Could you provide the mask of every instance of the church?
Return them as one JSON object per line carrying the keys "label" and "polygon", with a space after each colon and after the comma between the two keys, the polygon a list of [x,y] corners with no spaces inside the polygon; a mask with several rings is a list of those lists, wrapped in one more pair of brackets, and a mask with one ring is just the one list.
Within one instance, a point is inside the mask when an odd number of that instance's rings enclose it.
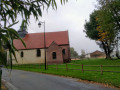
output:
{"label": "church", "polygon": [[[46,63],[49,64],[55,64],[66,63],[71,61],[70,56],[70,49],[69,38],[68,31],[49,32],[46,32],[44,37],[44,33],[27,33],[27,31],[23,29],[22,32],[20,29],[18,32],[20,36],[21,36],[24,41],[26,45],[26,47],[24,47],[21,41],[16,39],[14,41],[14,45],[18,50],[19,51],[15,51],[18,63],[13,57],[13,64],[32,64],[41,63],[45,63],[45,50],[46,52]],[[45,38],[45,43],[46,43],[44,46],[44,38]],[[9,59],[9,55],[7,55],[8,60]],[[45,49],[46,46],[46,51]],[[7,53],[9,53],[8,51]]]}

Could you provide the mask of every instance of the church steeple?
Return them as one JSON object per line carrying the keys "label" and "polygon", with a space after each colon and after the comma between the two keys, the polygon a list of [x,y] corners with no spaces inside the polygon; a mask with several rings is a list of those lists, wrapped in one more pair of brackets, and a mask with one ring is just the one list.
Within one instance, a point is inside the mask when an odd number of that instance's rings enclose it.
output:
{"label": "church steeple", "polygon": [[20,26],[20,30],[19,28],[18,33],[19,34],[21,38],[26,37],[24,36],[28,33],[25,26]]}

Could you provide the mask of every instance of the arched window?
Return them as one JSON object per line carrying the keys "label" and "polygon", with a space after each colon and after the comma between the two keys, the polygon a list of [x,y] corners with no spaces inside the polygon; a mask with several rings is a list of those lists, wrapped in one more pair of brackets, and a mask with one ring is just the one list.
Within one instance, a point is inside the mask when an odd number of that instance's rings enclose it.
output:
{"label": "arched window", "polygon": [[52,55],[53,59],[56,59],[56,52],[53,52]]}
{"label": "arched window", "polygon": [[40,57],[41,55],[41,50],[39,48],[37,51],[37,56]]}
{"label": "arched window", "polygon": [[23,51],[21,51],[21,57],[25,56],[24,55]]}
{"label": "arched window", "polygon": [[66,55],[65,54],[65,49],[63,49],[62,52],[62,54]]}

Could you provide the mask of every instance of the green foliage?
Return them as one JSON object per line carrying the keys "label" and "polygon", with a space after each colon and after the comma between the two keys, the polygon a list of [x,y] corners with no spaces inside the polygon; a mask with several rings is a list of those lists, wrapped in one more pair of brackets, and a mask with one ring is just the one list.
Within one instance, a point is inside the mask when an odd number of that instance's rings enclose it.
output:
{"label": "green foliage", "polygon": [[85,23],[85,32],[87,36],[91,39],[96,40],[98,44],[104,51],[106,55],[106,58],[111,58],[110,54],[116,47],[118,51],[118,41],[120,29],[120,12],[119,14],[120,10],[120,1],[118,0],[98,0],[99,4],[99,6],[98,10],[93,12],[90,16],[90,21]]}
{"label": "green foliage", "polygon": [[[1,56],[4,51],[5,51],[4,46],[8,46],[6,47],[9,48],[9,52],[11,53],[9,53],[11,60],[11,66],[12,64],[12,53],[16,59],[15,49],[16,50],[18,50],[14,47],[13,42],[13,40],[16,39],[20,39],[24,45],[25,47],[25,44],[16,31],[12,28],[8,27],[9,28],[6,27],[4,28],[0,28],[0,42],[1,40],[0,45],[0,50]],[[4,59],[2,59],[0,59],[2,63],[4,61],[2,60],[6,60],[3,58],[7,58],[3,56],[0,57]]]}
{"label": "green foliage", "polygon": [[71,58],[78,58],[79,56],[77,52],[75,51],[73,47],[70,48]]}
{"label": "green foliage", "polygon": [[6,65],[7,63],[7,53],[3,51],[3,52],[0,53],[0,65]]}
{"label": "green foliage", "polygon": [[[112,39],[116,38],[114,37],[119,37],[119,35],[118,35],[120,31],[120,22],[119,24],[120,20],[120,12],[119,14],[120,10],[120,0],[108,0],[110,1],[106,0],[98,0],[100,5],[102,5],[98,8],[100,8],[99,17],[101,19],[98,20],[101,26],[101,30],[104,30],[110,33],[111,40]],[[118,39],[113,40],[115,41]]]}
{"label": "green foliage", "polygon": [[100,0],[99,2],[102,6],[101,5],[98,15],[99,20],[98,18],[99,25],[102,27],[100,29],[103,31],[105,31],[109,33],[109,37],[111,40],[112,41],[113,39],[113,42],[115,38],[118,33],[118,29],[119,25],[118,26],[116,21],[120,21],[120,20],[116,20],[116,18],[118,18],[117,14],[116,16],[113,10],[113,7],[117,7],[116,8],[115,12],[116,10],[118,14],[120,10],[119,8],[119,11],[116,9],[120,7],[120,5],[119,5],[118,7],[116,4],[113,3],[119,3],[120,4],[120,3],[120,1],[112,0],[114,1],[109,1],[103,0],[105,1]]}
{"label": "green foliage", "polygon": [[86,33],[87,37],[89,37],[91,39],[95,40],[99,39],[98,32],[96,29],[97,29],[98,23],[96,20],[97,16],[97,11],[94,11],[90,16],[90,20],[88,22],[87,20],[84,26],[85,28],[84,32]]}
{"label": "green foliage", "polygon": [[[37,21],[39,18],[39,16],[42,16],[42,13],[41,8],[44,8],[45,6],[48,7],[52,6],[53,8],[57,8],[57,5],[55,0],[9,0],[11,1],[6,0],[2,0],[1,3],[1,10],[0,15],[2,19],[2,20],[4,23],[4,27],[6,27],[6,25],[9,20],[12,20],[12,22],[15,22],[19,15],[21,15],[24,21],[25,19],[27,24],[29,20],[30,19],[30,15],[33,15]],[[61,5],[62,4],[68,1],[69,0],[59,0],[61,1]]]}
{"label": "green foliage", "polygon": [[119,35],[120,29],[120,22],[119,24],[120,20],[120,13],[119,15],[120,9],[120,1],[118,0],[98,0],[98,1],[100,5],[99,10],[100,10],[98,16],[99,19],[98,20],[100,27],[101,25],[100,30],[103,32],[107,32],[107,34],[105,38],[104,37],[104,42],[106,39],[105,45],[107,42],[107,47],[109,47],[109,48],[108,52],[111,53],[115,48],[117,52],[118,50]]}
{"label": "green foliage", "polygon": [[110,13],[109,16],[111,15],[112,17],[110,18],[113,18],[113,22],[117,22],[113,24],[117,25],[116,26],[115,30],[116,29],[120,29],[120,22],[119,24],[120,18],[120,13],[119,15],[120,9],[120,0],[98,0],[100,7],[99,8],[103,10],[107,10],[105,11]]}
{"label": "green foliage", "polygon": [[83,57],[84,59],[86,54],[84,49],[81,49],[81,54],[80,58],[82,59]]}

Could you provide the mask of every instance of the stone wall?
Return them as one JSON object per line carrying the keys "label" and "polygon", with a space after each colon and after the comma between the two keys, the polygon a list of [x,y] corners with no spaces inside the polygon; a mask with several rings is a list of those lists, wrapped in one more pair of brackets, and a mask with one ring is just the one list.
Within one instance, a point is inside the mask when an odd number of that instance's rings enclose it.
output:
{"label": "stone wall", "polygon": [[63,62],[66,63],[71,61],[70,56],[70,50],[69,45],[65,45],[63,46],[59,46],[62,47],[62,50],[65,49],[65,56],[63,53]]}
{"label": "stone wall", "polygon": [[[62,49],[62,48],[58,46],[54,41],[47,50],[47,62],[48,64],[59,63],[63,63]],[[52,53],[55,52],[56,52],[56,59],[53,59]]]}

